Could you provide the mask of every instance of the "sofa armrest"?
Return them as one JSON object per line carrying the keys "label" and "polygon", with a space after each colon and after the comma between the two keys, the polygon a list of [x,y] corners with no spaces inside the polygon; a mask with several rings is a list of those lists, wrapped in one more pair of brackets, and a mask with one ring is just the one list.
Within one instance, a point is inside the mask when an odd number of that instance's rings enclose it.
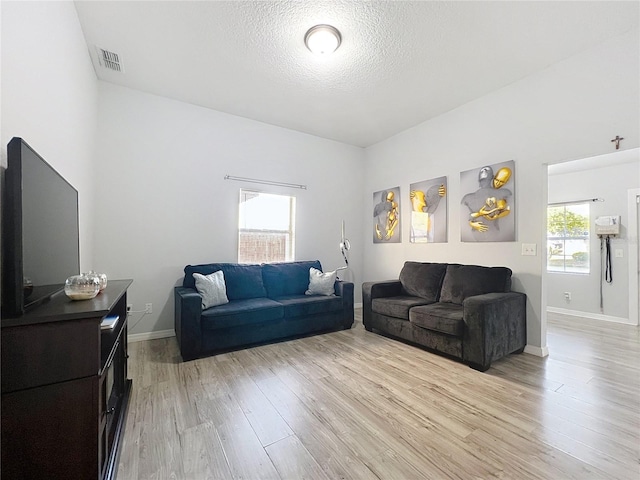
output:
{"label": "sofa armrest", "polygon": [[178,286],[174,288],[175,310],[175,331],[183,360],[190,360],[197,357],[201,350],[201,326],[202,298],[195,289]]}
{"label": "sofa armrest", "polygon": [[362,288],[363,316],[363,324],[370,329],[370,324],[372,313],[372,300],[375,298],[379,298],[397,296],[401,294],[401,282],[398,280],[387,280],[389,281],[368,282],[363,283]]}
{"label": "sofa armrest", "polygon": [[345,329],[351,328],[354,321],[354,283],[338,280],[335,283],[335,293],[342,298],[343,312],[343,325]]}
{"label": "sofa armrest", "polygon": [[466,298],[463,303],[463,316],[466,326],[463,339],[463,360],[478,370],[484,371],[489,368],[491,362],[524,348],[526,344],[526,294],[517,292],[509,292],[507,293],[492,293],[474,296]]}

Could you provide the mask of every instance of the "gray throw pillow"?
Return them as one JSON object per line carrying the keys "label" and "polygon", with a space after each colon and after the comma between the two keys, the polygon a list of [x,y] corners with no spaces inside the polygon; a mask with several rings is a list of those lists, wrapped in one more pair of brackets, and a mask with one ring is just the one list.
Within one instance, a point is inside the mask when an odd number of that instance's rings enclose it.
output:
{"label": "gray throw pillow", "polygon": [[228,303],[229,301],[226,294],[226,287],[222,269],[217,271],[207,276],[197,273],[193,273],[196,288],[198,292],[202,297],[202,308],[204,309]]}
{"label": "gray throw pillow", "polygon": [[308,290],[304,293],[307,295],[322,295],[329,296],[335,294],[334,285],[337,277],[336,271],[333,271],[324,273],[315,268],[311,267],[309,271],[309,285]]}

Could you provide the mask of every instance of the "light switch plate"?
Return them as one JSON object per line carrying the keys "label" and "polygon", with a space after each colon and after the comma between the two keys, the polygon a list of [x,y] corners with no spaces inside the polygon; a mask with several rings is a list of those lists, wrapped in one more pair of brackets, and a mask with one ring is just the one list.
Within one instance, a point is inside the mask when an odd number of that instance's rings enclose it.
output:
{"label": "light switch plate", "polygon": [[537,245],[534,243],[522,243],[522,250],[521,255],[524,256],[536,256],[537,254]]}

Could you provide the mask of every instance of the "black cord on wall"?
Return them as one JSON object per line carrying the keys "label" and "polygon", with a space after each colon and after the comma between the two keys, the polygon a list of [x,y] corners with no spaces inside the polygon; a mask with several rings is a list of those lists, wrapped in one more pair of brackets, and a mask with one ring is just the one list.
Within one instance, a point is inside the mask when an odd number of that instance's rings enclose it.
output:
{"label": "black cord on wall", "polygon": [[607,236],[605,242],[606,246],[605,267],[605,281],[610,284],[612,283],[613,279],[612,274],[611,253],[610,236]]}

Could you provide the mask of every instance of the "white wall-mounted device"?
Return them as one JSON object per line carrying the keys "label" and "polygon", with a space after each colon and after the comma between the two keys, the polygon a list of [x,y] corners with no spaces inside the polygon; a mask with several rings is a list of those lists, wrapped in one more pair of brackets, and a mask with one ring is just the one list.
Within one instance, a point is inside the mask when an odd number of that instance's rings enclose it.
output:
{"label": "white wall-mounted device", "polygon": [[615,215],[613,216],[601,216],[596,218],[595,223],[595,231],[596,235],[619,235],[620,231],[620,215]]}

